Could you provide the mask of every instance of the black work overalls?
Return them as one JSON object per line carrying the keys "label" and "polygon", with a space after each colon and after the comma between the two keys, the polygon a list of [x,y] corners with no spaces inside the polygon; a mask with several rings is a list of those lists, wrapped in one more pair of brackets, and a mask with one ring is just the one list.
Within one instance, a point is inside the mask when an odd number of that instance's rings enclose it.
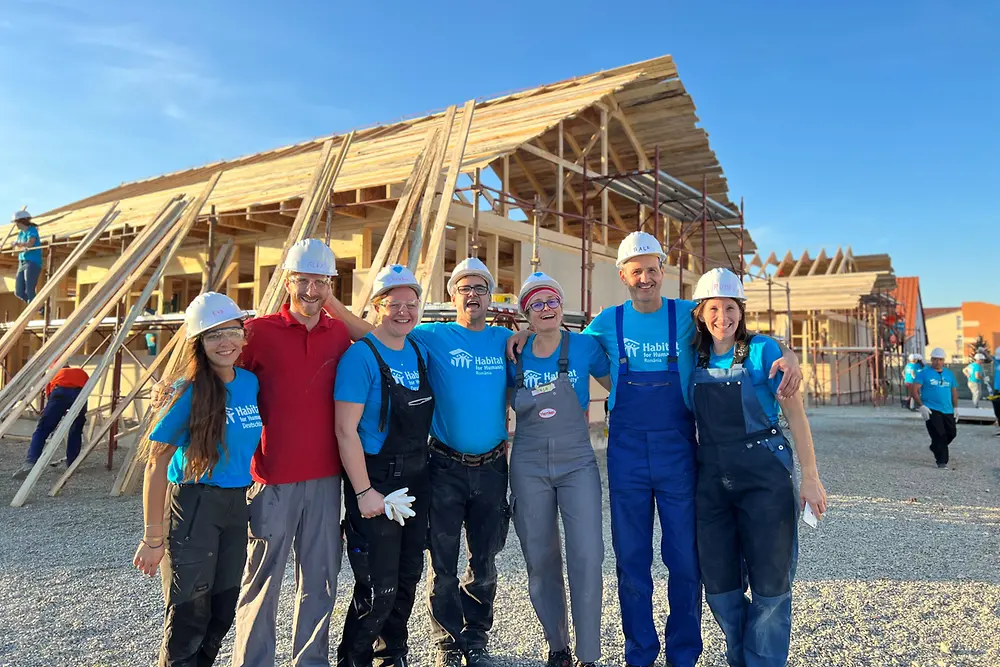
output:
{"label": "black work overalls", "polygon": [[408,653],[407,626],[414,600],[415,589],[423,570],[423,556],[426,545],[430,489],[428,467],[428,439],[434,403],[424,361],[415,344],[407,339],[418,356],[419,388],[412,390],[396,382],[391,371],[371,341],[361,338],[374,354],[380,370],[382,400],[378,431],[389,431],[379,454],[365,456],[371,486],[384,496],[406,486],[414,499],[411,509],[416,513],[401,525],[383,515],[368,519],[361,518],[356,493],[345,473],[344,477],[346,517],[344,521],[348,556],[356,580],[351,604],[347,612],[338,658],[354,665],[370,665],[374,656],[393,664]]}

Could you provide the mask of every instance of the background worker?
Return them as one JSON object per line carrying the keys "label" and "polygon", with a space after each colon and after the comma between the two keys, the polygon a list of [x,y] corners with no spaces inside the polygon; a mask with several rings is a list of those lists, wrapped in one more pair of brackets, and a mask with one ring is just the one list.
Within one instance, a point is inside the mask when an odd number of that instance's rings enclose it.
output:
{"label": "background worker", "polygon": [[[692,346],[699,357],[689,385],[698,427],[697,540],[701,575],[708,605],[726,638],[728,664],[733,667],[783,667],[787,662],[790,642],[792,606],[791,589],[797,557],[797,513],[807,503],[818,518],[826,511],[826,493],[819,479],[811,433],[800,394],[776,398],[780,377],[768,378],[768,370],[783,355],[778,343],[768,336],[747,333],[744,309],[745,297],[741,280],[728,269],[712,269],[699,279],[693,298],[698,304],[693,313],[697,332]],[[788,422],[802,470],[801,488],[796,493],[792,447],[779,426],[779,404]],[[752,599],[745,596],[744,572],[747,576]]]}
{"label": "background worker", "polygon": [[[59,423],[68,411],[89,379],[89,375],[81,368],[75,368],[68,365],[58,371],[46,387],[47,401],[32,436],[25,462],[11,477],[16,480],[22,480],[26,478],[41,455],[48,437],[57,429]],[[66,449],[66,466],[71,465],[81,450],[83,429],[86,422],[86,407],[80,411],[68,433]]]}
{"label": "background worker", "polygon": [[576,642],[576,665],[590,667],[600,658],[604,544],[601,477],[590,438],[590,429],[586,412],[590,402],[589,379],[593,375],[604,388],[611,389],[608,358],[594,337],[562,330],[564,291],[556,280],[536,271],[521,286],[518,303],[534,332],[514,364],[508,364],[508,379],[513,388],[512,405],[517,419],[510,459],[511,504],[513,519],[527,567],[530,600],[541,623],[549,649],[547,667],[574,667],[570,643],[559,521],[561,515],[565,534],[566,560]]}
{"label": "background worker", "polygon": [[964,368],[963,372],[968,381],[968,386],[972,396],[973,407],[978,409],[981,398],[984,379],[984,374],[982,364],[986,359],[984,354],[977,352],[974,356],[973,361]]}
{"label": "background worker", "polygon": [[958,397],[957,382],[951,370],[944,367],[946,355],[943,348],[935,348],[930,354],[930,366],[922,369],[912,387],[912,395],[924,420],[931,439],[930,450],[934,455],[938,468],[946,468],[949,461],[949,446],[956,436],[956,420],[955,415],[958,405]]}
{"label": "background worker", "polygon": [[[436,401],[430,434],[430,479],[433,490],[429,515],[429,547],[431,563],[427,584],[432,643],[436,646],[435,667],[462,667],[464,658],[466,667],[492,667],[494,663],[486,646],[493,623],[497,578],[495,558],[505,545],[510,519],[507,491],[506,364],[503,353],[511,330],[485,324],[496,284],[486,265],[477,258],[467,258],[455,266],[446,286],[456,311],[456,322],[421,323],[409,335],[428,352],[430,383]],[[331,295],[326,307],[347,324],[354,341],[371,331],[372,325],[354,315]],[[465,574],[459,580],[457,565],[464,526],[469,559]]]}
{"label": "background worker", "polygon": [[[1000,427],[1000,347],[997,347],[994,352],[993,359],[992,386],[992,396],[990,397],[997,422],[997,426]],[[995,435],[995,437],[1000,437],[1000,430]]]}
{"label": "background worker", "polygon": [[[244,313],[229,297],[209,291],[196,297],[184,313],[189,362],[172,403],[162,414],[148,437],[153,446],[145,468],[143,495],[145,531],[132,563],[150,577],[161,567],[165,605],[164,633],[159,662],[160,667],[205,666],[214,664],[224,638],[233,624],[247,544],[247,517],[246,492],[251,483],[250,464],[263,430],[257,404],[258,382],[253,373],[234,366],[245,344]],[[164,504],[169,494],[169,531],[164,530]]]}
{"label": "background worker", "polygon": [[908,362],[904,369],[904,380],[905,394],[902,400],[903,407],[913,411],[917,410],[915,404],[911,396],[911,387],[915,380],[916,376],[923,367],[922,359],[921,355],[912,352],[908,357]]}
{"label": "background worker", "polygon": [[[405,667],[408,663],[408,625],[419,580],[423,572],[431,489],[428,468],[428,436],[435,406],[426,367],[426,356],[408,335],[419,321],[421,288],[412,273],[405,266],[391,265],[378,272],[371,303],[378,316],[375,328],[348,349],[339,363],[335,390],[337,435],[345,476],[344,494],[346,515],[343,523],[349,559],[355,579],[352,604],[348,607],[337,662],[345,667],[364,667],[378,657],[382,666]],[[410,499],[405,509],[396,502],[400,496]]]}
{"label": "background worker", "polygon": [[18,257],[18,266],[15,282],[15,296],[27,304],[34,299],[43,261],[40,238],[37,226],[32,221],[32,215],[24,208],[13,214],[12,221],[17,227],[19,232],[13,245],[14,249],[20,250]]}

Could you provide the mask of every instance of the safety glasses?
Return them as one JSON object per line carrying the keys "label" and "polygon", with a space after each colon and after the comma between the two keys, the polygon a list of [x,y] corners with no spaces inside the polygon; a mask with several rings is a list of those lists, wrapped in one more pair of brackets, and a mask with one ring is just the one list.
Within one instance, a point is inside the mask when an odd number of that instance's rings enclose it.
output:
{"label": "safety glasses", "polygon": [[330,287],[332,283],[331,279],[327,278],[314,279],[301,276],[292,276],[288,278],[289,283],[295,286],[300,291],[306,290],[311,286],[317,289]]}
{"label": "safety glasses", "polygon": [[456,291],[463,296],[468,296],[474,294],[482,296],[489,293],[489,288],[484,285],[477,285],[473,286],[467,285],[462,285],[457,288]]}
{"label": "safety glasses", "polygon": [[387,308],[390,313],[397,314],[401,312],[404,308],[410,311],[415,311],[419,309],[420,302],[417,300],[410,300],[408,301],[396,302],[388,301],[381,304],[382,307]]}
{"label": "safety glasses", "polygon": [[229,327],[214,329],[202,335],[202,340],[206,343],[216,344],[226,340],[234,342],[239,342],[245,338],[245,331],[243,327]]}

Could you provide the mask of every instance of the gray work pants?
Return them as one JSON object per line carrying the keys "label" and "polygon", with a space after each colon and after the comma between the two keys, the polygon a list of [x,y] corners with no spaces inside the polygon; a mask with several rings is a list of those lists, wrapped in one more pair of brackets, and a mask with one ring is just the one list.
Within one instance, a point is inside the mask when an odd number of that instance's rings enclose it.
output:
{"label": "gray work pants", "polygon": [[561,513],[565,535],[567,571],[576,644],[576,658],[582,662],[594,662],[600,657],[604,546],[603,541],[602,484],[596,460],[589,442],[575,442],[552,438],[547,440],[517,440],[512,448],[510,470],[513,520],[526,563],[529,582],[529,595],[551,651],[567,649],[570,644],[561,546],[558,520]]}
{"label": "gray work pants", "polygon": [[974,408],[978,408],[981,398],[982,391],[981,390],[982,384],[978,381],[973,379],[969,381],[968,385],[971,393],[973,405]]}
{"label": "gray work pants", "polygon": [[236,616],[236,634],[232,663],[234,667],[272,667],[275,663],[275,626],[279,594],[289,552],[294,549],[296,598],[293,620],[293,647],[291,664],[297,667],[329,666],[329,623],[334,604],[341,557],[340,521],[341,479],[335,476],[301,482],[275,485],[255,483],[247,494],[249,509],[249,538],[246,564]]}

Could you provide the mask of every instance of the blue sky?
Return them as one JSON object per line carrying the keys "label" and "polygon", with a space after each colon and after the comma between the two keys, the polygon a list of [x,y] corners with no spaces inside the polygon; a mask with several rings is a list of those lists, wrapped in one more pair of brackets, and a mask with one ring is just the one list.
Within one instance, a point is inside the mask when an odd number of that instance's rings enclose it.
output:
{"label": "blue sky", "polygon": [[1000,217],[989,205],[1000,181],[1000,57],[995,36],[1000,28],[1000,2],[650,2],[619,5],[605,1],[476,3],[390,0],[359,2],[197,2],[141,3],[100,0],[2,0],[0,16],[0,210],[46,210],[128,181],[438,108],[467,99],[536,85],[671,53],[728,177],[732,198],[746,197],[747,224],[762,250],[799,253],[850,244],[856,254],[890,252],[897,275],[920,275],[925,306],[944,306],[970,300],[1000,302],[994,269]]}

